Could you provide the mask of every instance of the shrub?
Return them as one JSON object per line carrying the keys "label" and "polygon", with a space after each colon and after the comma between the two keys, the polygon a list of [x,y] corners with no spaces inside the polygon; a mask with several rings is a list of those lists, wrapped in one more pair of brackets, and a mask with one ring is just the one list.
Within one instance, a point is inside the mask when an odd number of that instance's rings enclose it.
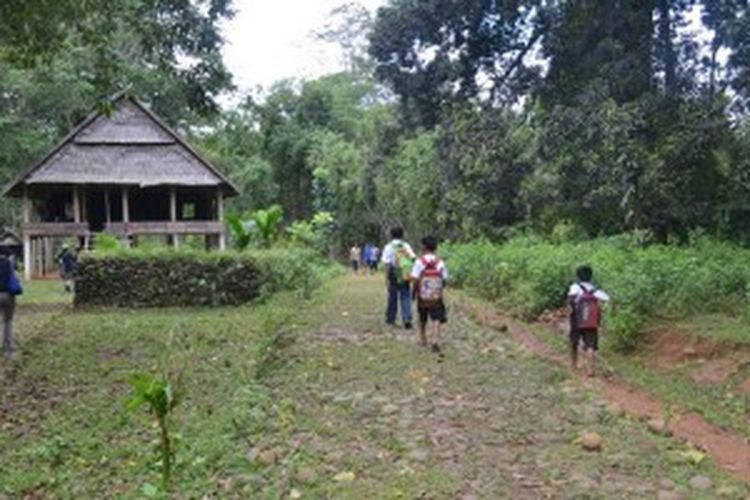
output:
{"label": "shrub", "polygon": [[294,249],[277,249],[237,252],[208,253],[186,249],[177,250],[164,248],[143,250],[120,250],[89,255],[80,261],[76,281],[75,305],[138,307],[237,305],[281,290],[299,290],[307,296],[321,283],[323,277],[331,266],[312,250]]}
{"label": "shrub", "polygon": [[279,291],[299,290],[305,297],[309,297],[312,291],[319,286],[326,277],[337,272],[339,268],[334,266],[326,259],[314,250],[310,249],[292,247],[290,248],[273,248],[266,250],[253,250],[248,253],[257,263],[262,271],[263,279],[260,292],[263,297]]}
{"label": "shrub", "polygon": [[747,308],[747,295],[750,285],[750,251],[732,245],[703,238],[696,241],[688,248],[656,245],[643,248],[630,238],[620,236],[578,243],[566,242],[556,244],[528,238],[517,238],[503,245],[480,243],[444,246],[443,252],[449,267],[454,285],[471,289],[486,298],[497,301],[523,315],[534,316],[544,310],[564,306],[567,286],[573,281],[576,265],[590,263],[595,271],[594,281],[611,294],[619,307],[607,317],[607,326],[617,348],[624,350],[634,347],[644,324],[653,319],[699,313],[719,312],[729,309],[741,311]]}
{"label": "shrub", "polygon": [[186,251],[145,251],[131,250],[88,256],[80,261],[77,271],[75,305],[112,305],[126,307],[159,306],[194,306],[236,304],[244,303],[258,296],[263,278],[259,264],[253,257],[236,254],[210,254]]}

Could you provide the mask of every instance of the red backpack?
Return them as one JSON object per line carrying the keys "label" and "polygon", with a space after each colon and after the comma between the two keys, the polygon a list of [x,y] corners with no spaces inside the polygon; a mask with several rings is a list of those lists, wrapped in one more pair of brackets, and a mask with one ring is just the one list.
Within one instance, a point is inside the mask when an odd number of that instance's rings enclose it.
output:
{"label": "red backpack", "polygon": [[426,308],[437,306],[442,302],[443,291],[444,285],[442,273],[438,268],[440,261],[437,257],[432,262],[423,256],[419,259],[424,268],[419,278],[418,291],[419,300],[421,305]]}
{"label": "red backpack", "polygon": [[589,291],[583,285],[579,283],[582,293],[575,302],[576,325],[578,329],[587,330],[595,330],[599,328],[601,318],[599,301],[595,296],[596,289],[592,287]]}

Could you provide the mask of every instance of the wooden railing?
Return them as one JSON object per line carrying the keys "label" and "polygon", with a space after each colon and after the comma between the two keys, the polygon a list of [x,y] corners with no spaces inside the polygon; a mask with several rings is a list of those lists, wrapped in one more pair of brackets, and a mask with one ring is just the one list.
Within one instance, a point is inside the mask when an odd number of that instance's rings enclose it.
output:
{"label": "wooden railing", "polygon": [[[219,235],[224,234],[224,224],[219,221],[179,221],[175,222],[165,221],[155,221],[153,222],[115,222],[106,224],[104,232],[119,236],[134,235]],[[21,225],[23,234],[32,237],[54,237],[75,236],[86,237],[92,234],[87,223],[61,222],[35,222]]]}
{"label": "wooden railing", "polygon": [[179,221],[175,222],[165,221],[155,221],[153,222],[117,222],[106,224],[105,232],[120,236],[129,235],[203,235],[212,234],[219,235],[224,233],[224,226],[222,222],[218,221]]}
{"label": "wooden railing", "polygon": [[88,236],[90,232],[88,223],[62,222],[34,222],[22,224],[22,233],[31,237],[48,236]]}

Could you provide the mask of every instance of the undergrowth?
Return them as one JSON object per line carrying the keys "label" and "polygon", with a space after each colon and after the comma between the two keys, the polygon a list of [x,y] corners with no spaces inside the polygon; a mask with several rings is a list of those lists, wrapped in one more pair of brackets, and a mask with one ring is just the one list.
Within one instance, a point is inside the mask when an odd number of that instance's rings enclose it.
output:
{"label": "undergrowth", "polygon": [[496,301],[526,317],[534,317],[545,310],[563,307],[568,286],[574,278],[575,267],[585,263],[594,266],[594,282],[613,296],[613,306],[605,318],[605,325],[618,350],[627,351],[635,347],[645,324],[657,319],[718,312],[727,312],[747,317],[750,282],[750,251],[730,244],[699,238],[689,246],[680,247],[657,245],[642,247],[633,244],[626,235],[573,243],[554,243],[527,237],[514,239],[501,246],[485,242],[446,245],[442,253],[449,263],[452,285],[469,289],[482,297]]}

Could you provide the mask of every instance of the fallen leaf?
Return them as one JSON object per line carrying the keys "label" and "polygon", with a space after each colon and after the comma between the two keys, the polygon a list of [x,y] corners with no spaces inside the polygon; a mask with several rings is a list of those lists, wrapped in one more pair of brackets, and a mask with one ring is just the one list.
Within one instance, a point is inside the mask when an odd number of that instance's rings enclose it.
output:
{"label": "fallen leaf", "polygon": [[356,476],[353,472],[349,471],[344,471],[335,475],[333,479],[338,482],[350,482],[354,480]]}
{"label": "fallen leaf", "polygon": [[700,464],[703,460],[705,458],[706,454],[696,449],[691,449],[677,453],[686,460],[695,464]]}

